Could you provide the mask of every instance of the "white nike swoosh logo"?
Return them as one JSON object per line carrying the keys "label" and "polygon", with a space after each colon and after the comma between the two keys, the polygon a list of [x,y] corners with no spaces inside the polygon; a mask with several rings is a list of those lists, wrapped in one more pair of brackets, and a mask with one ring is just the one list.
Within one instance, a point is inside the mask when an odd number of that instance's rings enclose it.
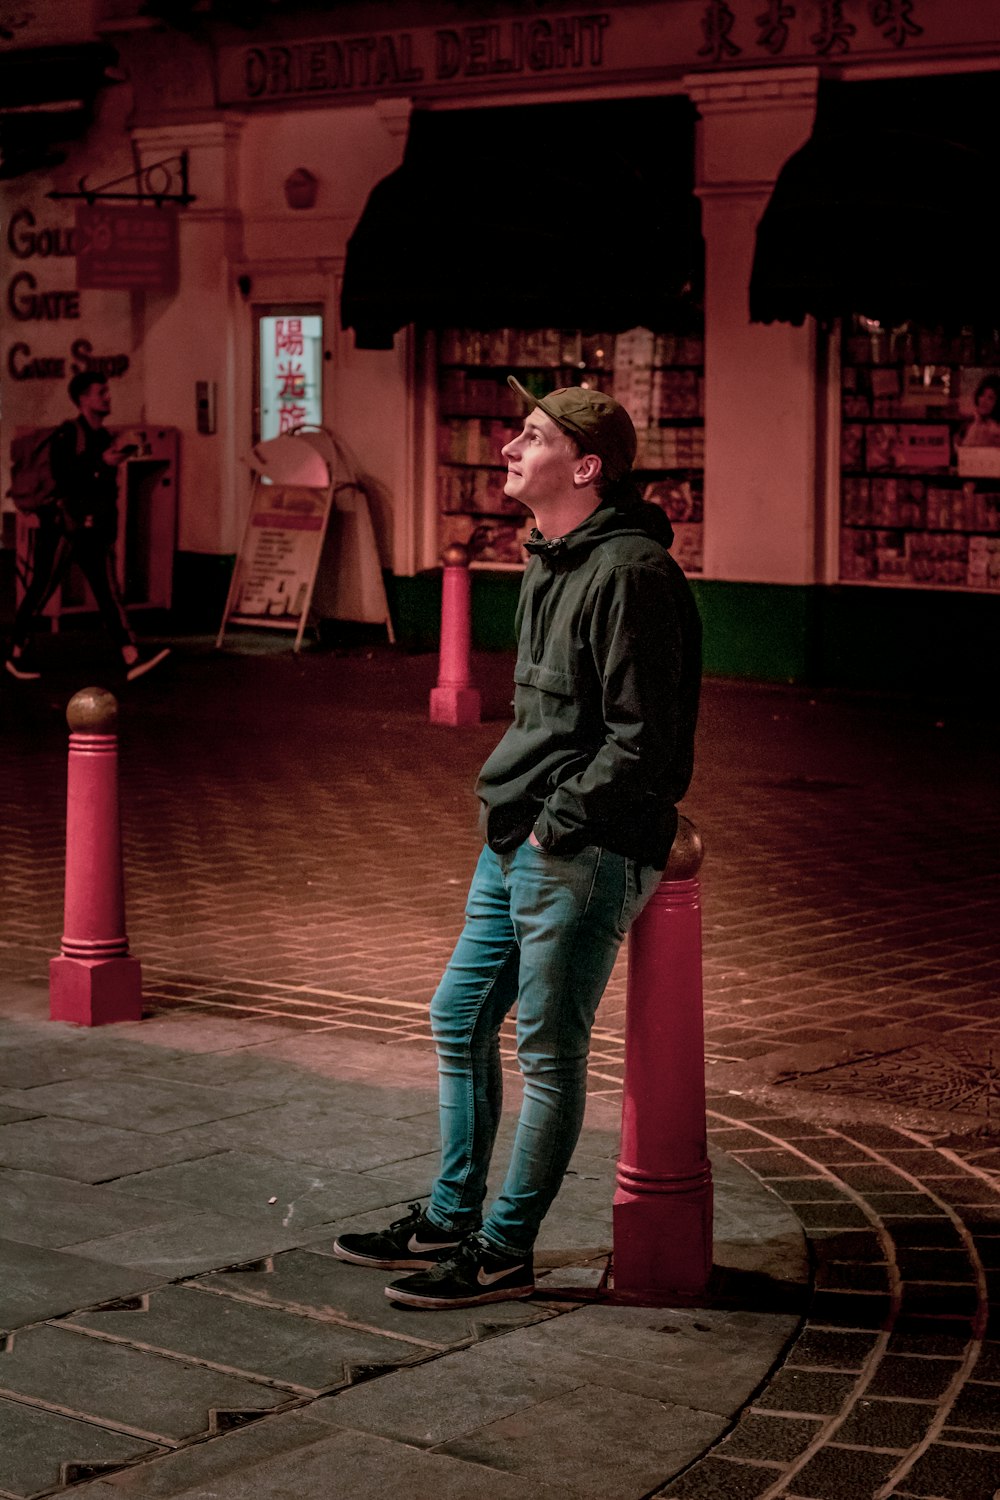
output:
{"label": "white nike swoosh logo", "polygon": [[406,1248],[413,1254],[418,1254],[424,1251],[445,1249],[453,1247],[457,1242],[453,1240],[438,1243],[430,1242],[422,1242],[418,1241],[416,1235],[411,1235]]}
{"label": "white nike swoosh logo", "polygon": [[486,1273],[481,1266],[477,1270],[477,1279],[480,1285],[487,1286],[513,1274],[517,1270],[522,1269],[520,1265],[511,1267],[492,1273]]}

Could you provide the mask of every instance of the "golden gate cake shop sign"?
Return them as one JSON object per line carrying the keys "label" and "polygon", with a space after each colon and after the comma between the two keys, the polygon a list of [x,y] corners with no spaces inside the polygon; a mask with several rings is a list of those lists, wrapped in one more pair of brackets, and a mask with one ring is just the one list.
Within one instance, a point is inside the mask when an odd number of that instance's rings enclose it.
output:
{"label": "golden gate cake shop sign", "polygon": [[937,52],[941,47],[995,48],[995,0],[861,0],[667,0],[661,4],[535,15],[358,35],[284,36],[219,48],[219,102],[238,106],[300,103],[311,99],[346,100],[366,95],[455,95],[592,81],[637,80],[699,70],[910,56]]}

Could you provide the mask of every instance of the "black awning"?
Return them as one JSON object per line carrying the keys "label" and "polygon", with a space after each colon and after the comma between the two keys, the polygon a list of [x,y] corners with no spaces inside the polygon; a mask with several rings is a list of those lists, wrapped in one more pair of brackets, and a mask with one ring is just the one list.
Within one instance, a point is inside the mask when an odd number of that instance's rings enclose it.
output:
{"label": "black awning", "polygon": [[414,113],[402,166],[375,187],[348,244],[341,307],[342,326],[355,329],[359,347],[390,348],[395,331],[412,322],[432,326],[576,326],[611,331],[639,324],[662,327],[681,294],[700,281],[702,260],[698,202],[693,193],[694,108],[686,98],[671,98]]}
{"label": "black awning", "polygon": [[0,178],[15,178],[31,171],[54,167],[66,159],[59,147],[82,136],[89,125],[97,92],[107,83],[107,70],[114,65],[118,54],[106,43],[97,42],[0,52]]}
{"label": "black awning", "polygon": [[974,323],[986,319],[995,325],[1000,306],[996,260],[1000,231],[1000,176],[995,143],[1000,74],[989,73],[857,83],[823,83],[812,138],[784,165],[758,228],[750,291],[750,319],[801,324],[809,314],[822,321],[858,313],[893,327],[910,320],[930,325]]}

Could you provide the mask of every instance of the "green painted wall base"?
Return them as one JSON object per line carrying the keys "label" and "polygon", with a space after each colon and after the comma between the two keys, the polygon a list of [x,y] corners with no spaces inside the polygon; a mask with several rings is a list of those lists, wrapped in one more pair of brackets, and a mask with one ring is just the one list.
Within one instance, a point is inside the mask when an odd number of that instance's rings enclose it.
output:
{"label": "green painted wall base", "polygon": [[[387,578],[387,589],[398,642],[409,650],[434,650],[438,647],[441,600],[441,570],[432,570],[409,577]],[[472,619],[473,647],[482,650],[510,650],[516,645],[513,623],[521,580],[520,572],[481,572],[474,570],[471,575]]]}
{"label": "green painted wall base", "polygon": [[[1000,658],[1000,596],[902,588],[777,585],[694,579],[692,583],[704,625],[704,665],[709,676],[867,690],[972,694],[985,691]],[[233,563],[233,557],[179,552],[175,561],[174,620],[181,629],[215,629],[220,622]],[[438,645],[442,572],[432,570],[409,577],[386,576],[387,591],[399,645],[409,651],[433,651]],[[473,644],[479,650],[511,650],[515,645],[513,625],[521,574],[472,572]]]}
{"label": "green painted wall base", "polygon": [[891,689],[917,693],[928,692],[975,697],[985,706],[996,698],[1000,652],[1000,594],[994,595],[914,589],[840,586],[817,590],[820,605],[817,622],[817,664],[820,683],[866,689]]}
{"label": "green painted wall base", "polygon": [[[867,690],[960,693],[982,692],[1000,654],[1000,596],[929,590],[846,586],[797,586],[694,579],[692,585],[703,621],[705,671],[712,676]],[[440,603],[440,571],[391,580],[391,597],[400,643],[414,650],[436,649]],[[513,623],[521,575],[514,573],[473,573],[473,644],[480,649],[513,649]]]}
{"label": "green painted wall base", "polygon": [[769,681],[801,681],[809,679],[815,670],[814,652],[818,601],[814,590],[804,587],[736,583],[693,579],[692,586],[703,622],[703,658],[705,671],[711,675]]}

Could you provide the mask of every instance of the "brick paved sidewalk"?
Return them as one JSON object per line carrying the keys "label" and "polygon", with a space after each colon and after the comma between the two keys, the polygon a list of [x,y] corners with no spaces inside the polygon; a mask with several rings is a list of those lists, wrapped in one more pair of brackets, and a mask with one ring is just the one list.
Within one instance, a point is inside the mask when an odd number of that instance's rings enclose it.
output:
{"label": "brick paved sidewalk", "polygon": [[[701,722],[699,766],[686,809],[704,833],[706,1015],[712,1137],[790,1205],[807,1233],[816,1270],[812,1309],[784,1363],[726,1439],[663,1492],[671,1495],[825,1499],[885,1495],[991,1500],[1000,1486],[1000,1330],[988,1320],[1000,1245],[1000,1021],[1000,823],[995,726],[983,727],[969,711],[709,683]],[[435,663],[385,652],[311,655],[297,662],[270,646],[222,658],[193,643],[175,668],[123,695],[124,800],[130,929],[154,1006],[381,1043],[406,1054],[427,1050],[426,1003],[451,945],[478,842],[470,784],[502,726],[510,663],[483,657],[485,700],[498,721],[458,732],[429,727],[424,710]],[[36,978],[58,943],[61,914],[61,801],[65,764],[64,701],[87,678],[67,672],[39,692],[2,694],[4,949],[9,974]],[[619,965],[595,1031],[591,1089],[613,1109],[621,1083],[624,969]]]}

